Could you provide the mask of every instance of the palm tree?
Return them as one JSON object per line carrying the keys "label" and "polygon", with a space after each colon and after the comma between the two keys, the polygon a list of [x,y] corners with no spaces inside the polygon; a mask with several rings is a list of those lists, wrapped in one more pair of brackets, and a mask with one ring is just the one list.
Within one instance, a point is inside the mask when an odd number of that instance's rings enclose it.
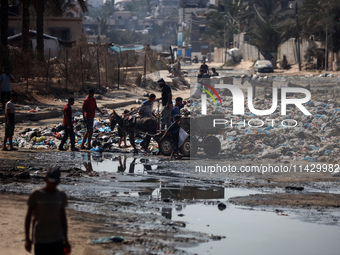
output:
{"label": "palm tree", "polygon": [[276,57],[277,50],[280,44],[287,40],[291,37],[292,30],[288,28],[290,23],[291,26],[292,18],[291,14],[287,14],[281,6],[281,0],[252,0],[247,7],[240,9],[240,21],[249,25],[246,31],[250,44],[256,46],[261,53],[266,59],[271,60],[275,59]]}
{"label": "palm tree", "polygon": [[233,34],[237,33],[238,30],[237,25],[238,13],[239,7],[237,2],[233,0],[224,0],[217,6],[210,4],[209,9],[213,10],[206,15],[208,23],[208,28],[203,36],[205,40],[217,45],[223,48],[225,43],[233,40]]}
{"label": "palm tree", "polygon": [[108,0],[110,1],[106,1],[104,5],[103,5],[101,9],[102,11],[103,17],[107,19],[109,17],[114,14],[115,10],[116,10],[115,5],[115,0]]}
{"label": "palm tree", "polygon": [[330,49],[334,52],[340,52],[340,2],[337,0],[320,1],[318,0],[304,0],[299,12],[301,17],[300,20],[301,20],[303,36],[309,39],[312,34],[316,40],[323,41],[325,45],[325,47]]}
{"label": "palm tree", "polygon": [[[66,7],[74,5],[71,0],[60,1],[46,0],[33,0],[34,2],[35,9],[37,14],[36,24],[37,30],[37,50],[39,59],[42,60],[44,59],[44,49],[43,34],[44,20],[43,20],[45,8],[45,3],[51,6],[56,9],[55,10],[61,14]],[[83,12],[87,12],[87,8],[86,1],[84,0],[77,0],[77,2],[80,6]]]}
{"label": "palm tree", "polygon": [[[42,60],[44,59],[44,53],[43,32],[44,23],[43,16],[44,18],[45,7],[49,7],[53,9],[56,14],[57,12],[60,16],[67,6],[73,5],[72,0],[57,0],[59,1],[51,0],[21,0],[23,4],[22,30],[23,40],[23,50],[26,51],[29,49],[29,8],[30,4],[33,4],[37,15],[36,21],[37,33],[37,50],[39,59]],[[77,0],[77,2],[80,6],[85,13],[87,9],[86,0]]]}
{"label": "palm tree", "polygon": [[5,49],[7,46],[8,28],[8,0],[1,0],[1,37],[1,44]]}
{"label": "palm tree", "polygon": [[0,5],[1,3],[1,13],[0,11],[1,17],[0,15],[1,22],[1,26],[0,31],[1,29],[0,42],[0,53],[2,57],[3,55],[2,62],[3,66],[8,66],[9,62],[8,53],[8,48],[7,50],[8,43],[7,39],[8,35],[8,0],[1,0]]}
{"label": "palm tree", "polygon": [[22,2],[22,47],[24,52],[28,52],[28,51],[30,48],[29,31],[30,15],[29,8],[30,4],[30,0],[21,0]]}

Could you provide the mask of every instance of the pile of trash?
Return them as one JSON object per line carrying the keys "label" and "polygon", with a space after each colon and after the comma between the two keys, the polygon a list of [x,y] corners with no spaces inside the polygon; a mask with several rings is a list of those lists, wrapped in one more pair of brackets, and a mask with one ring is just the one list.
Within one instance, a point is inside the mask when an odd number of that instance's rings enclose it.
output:
{"label": "pile of trash", "polygon": [[[27,128],[13,138],[13,145],[17,146],[21,148],[43,150],[52,150],[58,148],[62,138],[64,135],[63,125],[61,124],[37,128]],[[96,118],[94,122],[94,130],[92,138],[92,149],[89,151],[99,152],[103,151],[112,152],[120,152],[123,150],[117,146],[120,138],[118,135],[118,124],[112,131],[110,121],[108,117],[105,119]],[[74,117],[74,130],[76,142],[79,147],[83,140],[83,137],[85,133],[85,127],[82,116]],[[155,153],[158,151],[158,146],[157,142],[153,141],[150,144],[149,150]],[[135,139],[135,143],[140,144],[144,138],[136,134]],[[133,150],[132,146],[124,149],[124,152],[132,152]],[[70,146],[69,141],[65,145],[66,150]],[[127,136],[127,141],[129,141],[129,137]]]}
{"label": "pile of trash", "polygon": [[[245,115],[238,115],[236,116],[232,114],[233,104],[232,97],[228,96],[221,96],[223,108],[218,101],[216,104],[208,97],[207,110],[207,115],[224,115],[225,121],[220,139],[222,146],[222,154],[228,155],[229,159],[248,159],[252,160],[269,159],[288,161],[289,160],[303,160],[311,162],[340,162],[340,104],[331,100],[327,100],[319,101],[314,99],[303,105],[312,115],[305,115],[298,109],[291,105],[287,105],[287,115],[281,115],[281,105],[279,101],[276,112],[266,116],[261,116],[253,114],[247,109],[248,102],[245,100]],[[184,113],[192,118],[201,114],[201,99],[195,99],[189,106],[181,110]],[[255,109],[269,109],[272,105],[272,99],[255,99],[254,105]]]}

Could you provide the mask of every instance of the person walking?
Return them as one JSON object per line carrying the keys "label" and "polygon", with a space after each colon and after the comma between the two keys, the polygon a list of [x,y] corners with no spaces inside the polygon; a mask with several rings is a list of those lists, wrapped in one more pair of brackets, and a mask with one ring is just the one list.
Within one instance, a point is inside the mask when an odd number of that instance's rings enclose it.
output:
{"label": "person walking", "polygon": [[11,82],[14,82],[14,77],[11,73],[10,75],[10,71],[8,67],[7,68],[6,66],[5,71],[0,77],[1,91],[1,96],[2,110],[5,110],[5,106],[8,101],[10,101],[12,88],[11,87]]}
{"label": "person walking", "polygon": [[[118,142],[118,147],[121,148],[122,148],[121,143],[124,142],[124,148],[128,147],[126,141],[127,134],[126,133],[120,125],[118,125],[118,135],[120,138]],[[122,117],[122,118],[126,118],[129,115],[130,111],[128,110],[124,110]]]}
{"label": "person walking", "polygon": [[83,138],[80,148],[81,149],[85,149],[85,144],[86,140],[88,140],[87,145],[87,149],[91,149],[91,141],[93,132],[93,128],[95,113],[96,110],[100,112],[102,114],[104,114],[104,112],[98,108],[96,101],[94,97],[95,92],[93,88],[88,91],[88,95],[84,100],[82,109],[83,115],[83,119],[84,123],[86,126],[86,131]]}
{"label": "person walking", "polygon": [[[60,182],[60,172],[59,167],[52,167],[47,169],[46,174],[44,179],[45,183],[44,187],[36,189],[29,196],[28,203],[28,208],[25,219],[25,249],[30,253],[32,249],[32,242],[34,245],[34,249],[35,255],[60,255],[69,254],[71,251],[71,247],[68,240],[68,234],[67,221],[65,209],[67,205],[67,195],[62,191],[56,188]],[[31,233],[31,220],[32,222],[32,236]]]}
{"label": "person walking", "polygon": [[13,143],[12,142],[14,133],[15,123],[15,106],[14,104],[17,100],[17,95],[16,93],[12,93],[11,96],[10,101],[7,102],[5,106],[5,135],[4,137],[2,151],[8,151],[6,144],[8,139],[10,149],[9,150],[17,150],[17,149],[13,147]]}
{"label": "person walking", "polygon": [[69,137],[70,137],[71,147],[71,151],[79,151],[79,149],[77,148],[75,148],[75,135],[73,129],[72,111],[72,107],[71,107],[74,103],[74,99],[75,98],[71,97],[68,99],[68,103],[65,106],[63,110],[63,122],[64,130],[65,132],[61,142],[58,148],[58,150],[65,151],[64,146],[68,138]]}
{"label": "person walking", "polygon": [[165,126],[169,127],[171,123],[171,112],[173,108],[172,99],[172,93],[171,89],[165,82],[163,78],[162,78],[157,81],[162,90],[162,93],[161,98],[155,100],[157,101],[162,100],[162,104],[163,108],[161,114],[161,128],[165,130]]}

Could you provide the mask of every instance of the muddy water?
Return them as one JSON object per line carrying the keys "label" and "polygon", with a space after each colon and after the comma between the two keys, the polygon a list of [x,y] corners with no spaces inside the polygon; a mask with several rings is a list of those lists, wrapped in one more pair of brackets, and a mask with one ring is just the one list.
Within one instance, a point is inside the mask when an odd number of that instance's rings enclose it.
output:
{"label": "muddy water", "polygon": [[216,206],[198,204],[187,206],[180,211],[185,216],[179,217],[179,212],[174,208],[172,214],[172,219],[186,221],[188,230],[200,231],[217,235],[222,235],[227,238],[221,240],[202,244],[196,247],[187,249],[187,251],[202,254],[270,254],[298,254],[300,255],[339,254],[340,244],[340,240],[339,233],[340,229],[338,225],[327,225],[301,221],[298,217],[293,215],[284,216],[272,212],[253,210],[249,210],[249,208],[241,208],[227,203],[227,210],[221,211],[217,210]]}
{"label": "muddy water", "polygon": [[[64,169],[67,164],[78,168],[82,174],[78,177],[63,177],[61,188],[66,191],[71,201],[70,206],[81,211],[111,215],[116,211],[153,215],[174,221],[182,221],[186,223],[186,230],[203,232],[217,236],[226,236],[220,240],[207,242],[185,250],[190,253],[207,254],[339,254],[340,243],[339,230],[340,211],[332,210],[310,210],[278,208],[262,208],[241,207],[228,203],[228,198],[262,193],[285,192],[284,189],[257,188],[249,189],[232,187],[231,183],[237,180],[241,183],[251,182],[254,177],[242,176],[208,176],[195,174],[190,170],[190,161],[168,161],[167,158],[148,155],[134,156],[130,154],[96,153],[51,153],[49,159],[44,156],[36,156],[35,162],[44,162],[53,161],[65,163]],[[16,183],[5,185],[1,188],[6,191],[29,193],[35,187],[41,186],[41,181],[22,185]],[[339,193],[339,187],[326,182],[308,187],[305,191]],[[221,202],[227,205],[226,210],[219,210],[217,205]]]}
{"label": "muddy water", "polygon": [[[337,220],[340,216],[340,212],[328,210],[329,217],[322,217],[322,212],[315,210],[294,210],[274,211],[274,209],[255,209],[248,207],[235,206],[227,202],[227,198],[262,193],[258,190],[234,188],[192,186],[176,185],[172,183],[161,184],[150,193],[134,192],[117,194],[128,196],[138,196],[149,195],[157,200],[172,199],[174,203],[162,207],[159,214],[168,219],[175,221],[184,221],[188,230],[202,232],[225,237],[220,240],[201,244],[196,247],[185,249],[188,253],[207,254],[306,254],[338,254],[340,247],[340,239],[338,234],[340,230]],[[130,169],[134,164],[135,173],[148,174],[148,170],[156,170],[161,162],[156,159],[139,159],[122,156],[107,159],[93,164],[95,171],[118,172],[122,169]],[[228,206],[225,210],[219,210],[216,205],[222,201]],[[322,192],[339,193],[338,189],[330,188]],[[308,190],[316,192],[321,190],[317,187],[312,187]],[[320,183],[321,186],[327,186],[327,183]]]}

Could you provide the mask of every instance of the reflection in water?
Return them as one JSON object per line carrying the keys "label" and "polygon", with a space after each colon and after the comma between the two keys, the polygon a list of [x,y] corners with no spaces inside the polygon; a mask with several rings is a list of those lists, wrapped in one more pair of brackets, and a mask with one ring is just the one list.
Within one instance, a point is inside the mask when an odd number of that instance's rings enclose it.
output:
{"label": "reflection in water", "polygon": [[91,159],[91,155],[90,153],[84,154],[86,153],[82,154],[83,162],[86,172],[91,172],[93,171]]}
{"label": "reflection in water", "polygon": [[136,174],[141,173],[146,174],[150,171],[158,169],[156,163],[159,161],[155,160],[155,164],[152,164],[150,159],[130,157],[126,155],[117,155],[110,153],[92,153],[88,152],[81,154],[82,161],[81,165],[83,165],[82,169],[86,171],[102,172],[102,171],[114,173],[124,173],[128,169],[128,174]]}
{"label": "reflection in water", "polygon": [[135,157],[131,163],[130,162],[129,173],[134,173],[135,169],[135,165],[136,159]]}
{"label": "reflection in water", "polygon": [[119,165],[117,169],[117,172],[125,172],[126,168],[126,162],[127,158],[124,154],[123,158],[124,158],[122,162],[121,156],[118,156]]}
{"label": "reflection in water", "polygon": [[172,216],[172,208],[170,207],[163,207],[161,210],[161,215],[166,218],[171,220]]}
{"label": "reflection in water", "polygon": [[162,198],[186,199],[223,199],[224,197],[224,191],[225,189],[221,187],[206,188],[198,187],[181,187],[183,188],[172,187],[170,188],[162,187],[160,192]]}

